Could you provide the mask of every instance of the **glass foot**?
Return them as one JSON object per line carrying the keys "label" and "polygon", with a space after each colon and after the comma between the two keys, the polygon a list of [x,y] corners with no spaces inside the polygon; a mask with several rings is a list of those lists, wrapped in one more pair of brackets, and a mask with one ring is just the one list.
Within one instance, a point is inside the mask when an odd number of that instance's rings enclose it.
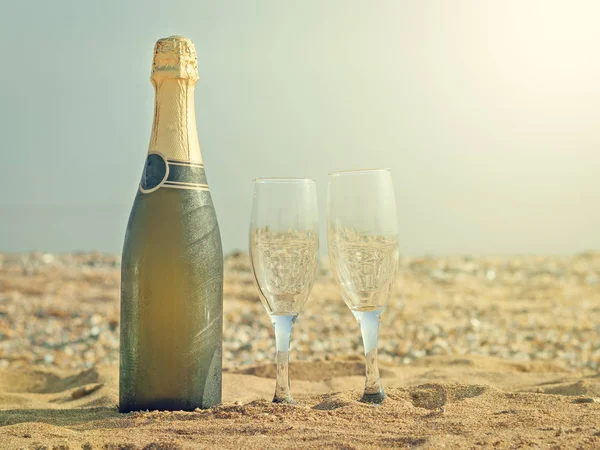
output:
{"label": "glass foot", "polygon": [[291,397],[284,397],[282,398],[278,397],[274,397],[272,401],[273,403],[282,404],[290,404],[295,405],[297,404],[295,400]]}
{"label": "glass foot", "polygon": [[380,404],[384,401],[385,397],[385,393],[382,387],[379,392],[373,393],[368,393],[364,392],[363,395],[360,400],[361,402],[371,404]]}

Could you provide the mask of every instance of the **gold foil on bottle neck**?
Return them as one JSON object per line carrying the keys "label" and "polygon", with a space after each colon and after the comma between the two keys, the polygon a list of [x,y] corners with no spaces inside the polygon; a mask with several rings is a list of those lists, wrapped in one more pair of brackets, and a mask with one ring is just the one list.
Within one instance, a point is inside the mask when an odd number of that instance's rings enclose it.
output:
{"label": "gold foil on bottle neck", "polygon": [[172,36],[158,40],[155,46],[151,78],[152,80],[175,79],[187,79],[194,83],[199,79],[198,75],[197,56],[194,44],[190,39],[179,36]]}

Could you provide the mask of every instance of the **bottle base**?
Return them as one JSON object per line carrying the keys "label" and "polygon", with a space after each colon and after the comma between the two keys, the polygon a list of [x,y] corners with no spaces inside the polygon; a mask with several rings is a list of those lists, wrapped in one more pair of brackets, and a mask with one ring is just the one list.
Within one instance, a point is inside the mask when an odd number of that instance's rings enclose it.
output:
{"label": "bottle base", "polygon": [[183,401],[179,399],[160,399],[149,402],[130,404],[120,404],[117,410],[121,413],[127,413],[139,411],[193,411],[197,409],[208,409],[220,405],[220,401],[216,403],[208,404],[208,405],[200,403]]}

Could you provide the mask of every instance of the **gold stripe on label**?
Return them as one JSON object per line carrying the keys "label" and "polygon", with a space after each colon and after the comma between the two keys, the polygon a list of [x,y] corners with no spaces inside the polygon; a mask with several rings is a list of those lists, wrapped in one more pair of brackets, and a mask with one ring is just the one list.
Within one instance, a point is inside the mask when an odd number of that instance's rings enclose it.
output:
{"label": "gold stripe on label", "polygon": [[188,167],[199,168],[204,168],[204,165],[200,164],[191,164],[179,162],[174,162],[171,160],[169,160],[168,163],[169,165],[178,166]]}
{"label": "gold stripe on label", "polygon": [[208,187],[208,185],[206,184],[198,183],[194,183],[178,181],[166,181],[165,184],[185,185],[193,186]]}
{"label": "gold stripe on label", "polygon": [[167,183],[161,185],[161,187],[168,188],[182,189],[193,190],[209,191],[209,187],[206,185],[190,185],[192,186],[185,185],[165,184]]}
{"label": "gold stripe on label", "polygon": [[200,167],[204,167],[204,164],[200,162],[188,161],[168,158],[167,161],[170,163],[177,165],[196,166]]}

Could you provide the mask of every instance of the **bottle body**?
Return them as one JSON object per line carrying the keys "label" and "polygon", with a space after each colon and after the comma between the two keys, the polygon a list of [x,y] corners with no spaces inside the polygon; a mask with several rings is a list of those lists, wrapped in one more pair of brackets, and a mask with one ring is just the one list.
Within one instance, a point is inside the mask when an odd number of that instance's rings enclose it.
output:
{"label": "bottle body", "polygon": [[218,224],[200,155],[193,111],[193,81],[176,79],[156,81],[157,97],[152,137],[142,177],[128,223],[122,257],[121,308],[120,394],[119,409],[123,412],[138,410],[191,410],[213,406],[221,402],[222,328],[223,256]]}

